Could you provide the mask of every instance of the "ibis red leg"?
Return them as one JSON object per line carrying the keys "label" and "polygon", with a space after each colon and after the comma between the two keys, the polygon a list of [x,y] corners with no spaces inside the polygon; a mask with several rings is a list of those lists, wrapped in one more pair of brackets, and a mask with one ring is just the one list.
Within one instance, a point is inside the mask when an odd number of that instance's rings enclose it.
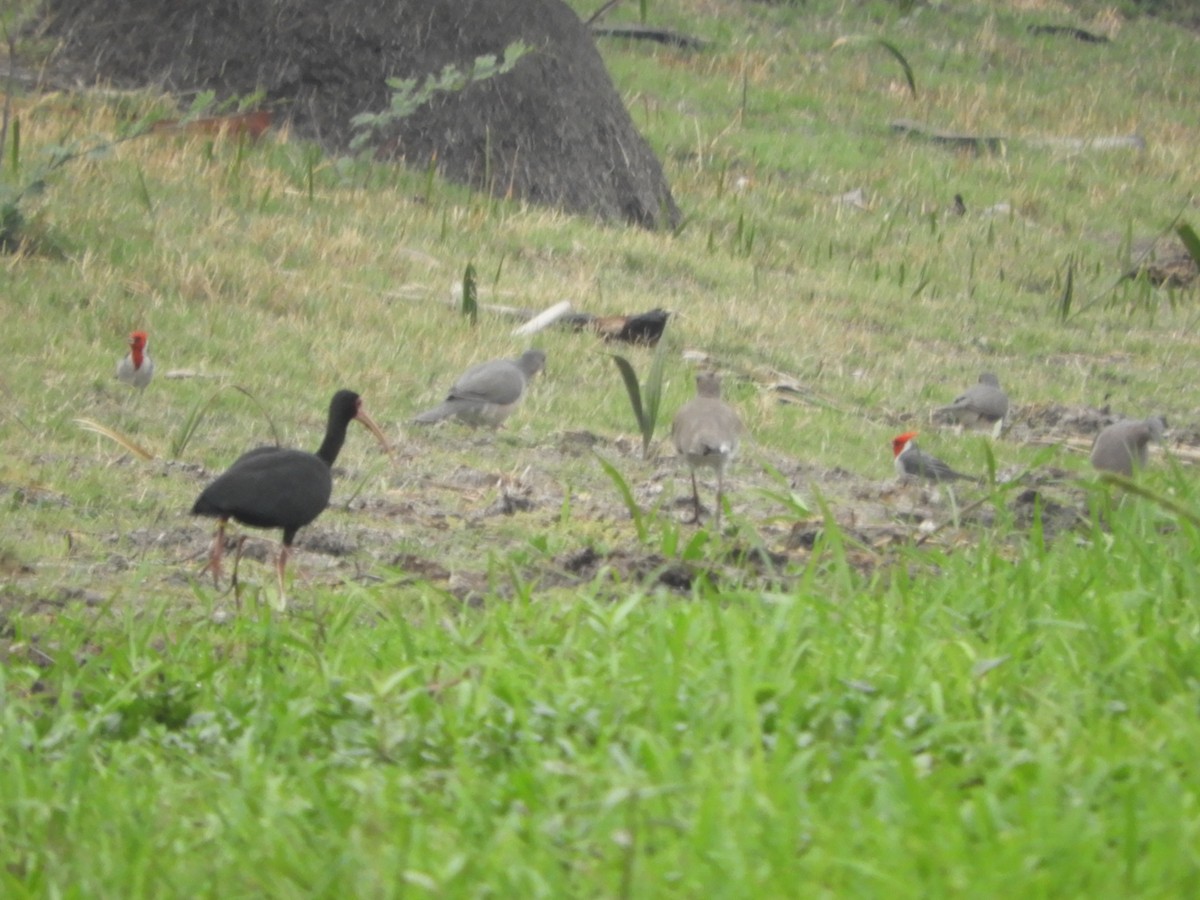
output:
{"label": "ibis red leg", "polygon": [[210,554],[210,558],[208,566],[212,573],[214,585],[219,586],[219,582],[221,569],[221,563],[224,546],[225,529],[228,519],[220,519],[216,531],[212,548]]}

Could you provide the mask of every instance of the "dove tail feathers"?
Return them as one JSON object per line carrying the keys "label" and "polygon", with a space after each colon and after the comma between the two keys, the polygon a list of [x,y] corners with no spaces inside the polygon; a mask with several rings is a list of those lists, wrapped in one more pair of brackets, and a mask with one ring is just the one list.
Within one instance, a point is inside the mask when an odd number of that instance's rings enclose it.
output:
{"label": "dove tail feathers", "polygon": [[415,424],[433,424],[441,421],[454,415],[456,411],[456,407],[452,404],[444,401],[441,405],[415,416],[411,421]]}

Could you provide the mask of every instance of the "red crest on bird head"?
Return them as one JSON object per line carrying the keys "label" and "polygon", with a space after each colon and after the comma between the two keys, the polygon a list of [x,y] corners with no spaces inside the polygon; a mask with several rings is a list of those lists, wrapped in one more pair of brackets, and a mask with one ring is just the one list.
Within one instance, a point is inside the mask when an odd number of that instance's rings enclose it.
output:
{"label": "red crest on bird head", "polygon": [[910,431],[897,436],[892,441],[893,452],[894,456],[898,456],[909,442],[920,434],[914,431]]}
{"label": "red crest on bird head", "polygon": [[144,354],[148,341],[148,336],[146,331],[135,331],[131,333],[129,344],[131,351],[130,355],[135,369],[140,369],[144,360]]}

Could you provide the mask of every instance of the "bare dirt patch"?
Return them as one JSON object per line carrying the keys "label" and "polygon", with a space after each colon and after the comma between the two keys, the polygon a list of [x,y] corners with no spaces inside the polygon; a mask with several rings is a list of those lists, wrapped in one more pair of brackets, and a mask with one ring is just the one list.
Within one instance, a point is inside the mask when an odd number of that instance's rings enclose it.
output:
{"label": "bare dirt patch", "polygon": [[[635,441],[585,432],[563,432],[532,442],[525,433],[486,435],[453,424],[412,438],[380,491],[355,492],[361,472],[338,466],[333,507],[299,535],[293,561],[297,588],[353,582],[393,584],[398,590],[419,582],[473,604],[518,590],[514,579],[546,589],[589,589],[621,596],[634,585],[687,596],[698,579],[785,592],[823,544],[827,524],[814,497],[819,492],[842,536],[848,563],[866,573],[895,563],[898,551],[918,545],[951,551],[992,536],[998,523],[1015,540],[1037,524],[1047,541],[1090,524],[1089,491],[1075,473],[1049,464],[1027,471],[1013,466],[997,472],[997,488],[969,485],[953,487],[827,468],[754,447],[743,454],[728,483],[731,512],[725,540],[692,557],[664,551],[663,536],[675,528],[681,548],[700,531],[688,522],[692,501],[686,465],[672,456],[643,462]],[[209,521],[192,519],[182,507],[136,529],[80,536],[65,562],[89,587],[66,586],[33,593],[27,587],[47,573],[12,554],[4,556],[9,589],[0,594],[0,609],[44,610],[73,600],[100,603],[108,586],[147,562],[165,563],[167,584],[208,583],[203,570],[212,534]],[[1119,417],[1110,410],[1088,407],[1032,406],[1021,409],[1002,441],[1039,446],[1066,445],[1084,456],[1096,432]],[[242,583],[272,590],[278,534],[251,530],[243,548]],[[611,480],[587,458],[594,451],[611,460],[624,475],[648,524],[649,541],[637,542],[628,509]],[[181,482],[177,494],[189,495],[211,474],[194,465],[157,462],[159,476]],[[1185,427],[1170,433],[1167,451],[1185,460],[1200,448],[1200,430]],[[0,495],[12,503],[65,503],[64,497],[1,484]],[[812,508],[806,516],[780,498],[790,491]],[[701,478],[701,498],[710,512],[714,485]],[[782,473],[785,485],[768,473]]]}

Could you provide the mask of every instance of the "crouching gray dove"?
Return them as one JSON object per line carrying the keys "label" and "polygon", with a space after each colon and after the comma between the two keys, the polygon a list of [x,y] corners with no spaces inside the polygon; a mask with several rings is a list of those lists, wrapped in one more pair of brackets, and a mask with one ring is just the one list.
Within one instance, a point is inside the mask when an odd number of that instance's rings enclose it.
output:
{"label": "crouching gray dove", "polygon": [[1151,440],[1160,441],[1167,426],[1166,419],[1160,415],[1143,420],[1124,420],[1108,426],[1097,435],[1091,451],[1091,463],[1097,470],[1114,472],[1128,477],[1132,476],[1134,467],[1144,468],[1148,460],[1148,445]]}
{"label": "crouching gray dove", "polygon": [[496,428],[514,411],[521,399],[527,384],[544,366],[546,354],[538,349],[526,350],[517,360],[493,360],[471,367],[457,380],[442,403],[436,407],[420,414],[412,420],[417,424],[432,424],[451,417],[456,417],[470,426],[488,425]]}
{"label": "crouching gray dove", "polygon": [[699,522],[701,509],[696,478],[696,467],[705,466],[716,470],[718,482],[716,498],[715,526],[719,529],[722,505],[723,479],[726,467],[736,454],[743,426],[735,410],[721,399],[720,378],[716,373],[704,372],[696,376],[697,395],[680,409],[673,420],[672,436],[677,452],[686,459],[691,471],[693,494],[694,521]]}
{"label": "crouching gray dove", "polygon": [[1005,392],[1001,389],[997,376],[990,372],[985,372],[980,375],[978,382],[959,396],[950,404],[934,410],[934,416],[946,418],[967,428],[994,428],[997,432],[1001,428],[1009,410],[1009,400]]}

